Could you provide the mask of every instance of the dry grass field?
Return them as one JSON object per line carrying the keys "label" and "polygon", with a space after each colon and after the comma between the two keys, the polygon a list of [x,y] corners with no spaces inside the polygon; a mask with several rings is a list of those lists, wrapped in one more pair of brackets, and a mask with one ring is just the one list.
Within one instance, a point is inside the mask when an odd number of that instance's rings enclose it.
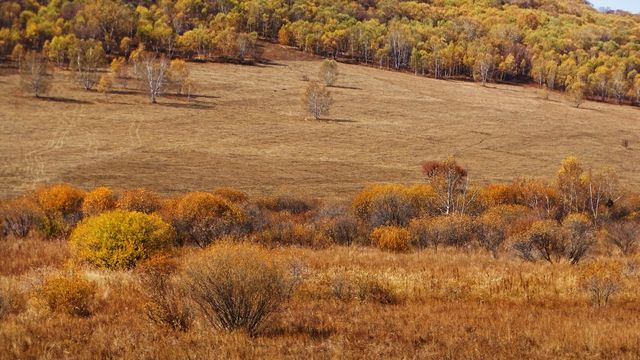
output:
{"label": "dry grass field", "polygon": [[[17,195],[41,183],[69,182],[88,189],[101,184],[117,189],[144,187],[167,194],[231,185],[252,193],[292,193],[328,198],[346,198],[370,182],[420,182],[419,162],[454,155],[471,170],[471,181],[505,181],[521,176],[552,177],[559,161],[571,153],[593,167],[612,166],[618,170],[624,184],[639,186],[640,156],[640,112],[635,107],[589,102],[577,110],[556,93],[542,101],[536,88],[492,84],[486,87],[474,83],[436,80],[360,66],[341,64],[338,85],[331,89],[335,104],[328,119],[320,121],[307,120],[299,101],[305,85],[303,75],[315,78],[321,61],[270,45],[264,55],[271,63],[255,66],[220,64],[190,64],[198,88],[195,101],[167,95],[153,106],[145,95],[131,88],[107,96],[79,89],[68,73],[59,72],[49,99],[37,99],[19,91],[19,78],[13,70],[3,69],[0,78],[0,196]],[[629,148],[622,147],[622,139],[629,139]]]}
{"label": "dry grass field", "polygon": [[[0,327],[0,359],[50,358],[55,359],[247,359],[251,358],[280,359],[358,359],[362,358],[391,359],[637,359],[640,349],[638,294],[638,272],[629,270],[623,290],[605,307],[594,307],[577,285],[582,268],[563,264],[532,264],[509,258],[494,259],[488,254],[466,252],[454,249],[427,250],[409,254],[393,254],[369,248],[332,247],[324,250],[289,248],[271,250],[274,255],[286,256],[303,264],[303,283],[283,309],[254,337],[238,332],[215,331],[200,317],[187,332],[174,331],[150,321],[146,315],[146,298],[139,282],[139,271],[80,270],[98,287],[91,317],[76,317],[52,312],[36,298],[31,298],[19,313],[6,315]],[[37,288],[46,274],[59,272],[59,254],[50,247],[65,247],[64,243],[31,242],[27,241],[20,251],[20,241],[0,243],[4,249],[11,247],[13,270],[4,267],[1,285],[24,291]],[[23,269],[29,258],[26,249],[42,249],[51,259],[40,259],[40,266],[48,262],[50,267]],[[194,251],[185,251],[180,261],[186,261]]]}

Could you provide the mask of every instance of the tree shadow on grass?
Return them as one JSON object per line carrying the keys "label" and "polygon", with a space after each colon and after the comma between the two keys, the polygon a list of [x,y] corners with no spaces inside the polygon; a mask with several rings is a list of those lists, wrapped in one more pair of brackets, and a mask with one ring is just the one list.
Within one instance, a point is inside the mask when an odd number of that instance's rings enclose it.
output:
{"label": "tree shadow on grass", "polygon": [[330,88],[346,89],[353,90],[363,90],[362,88],[349,86],[337,85],[331,85]]}
{"label": "tree shadow on grass", "polygon": [[203,104],[195,103],[158,103],[158,105],[169,107],[177,108],[190,109],[209,110],[214,109],[214,105]]}
{"label": "tree shadow on grass", "polygon": [[45,101],[76,104],[93,104],[93,102],[86,101],[69,98],[60,97],[48,96],[41,96],[37,98],[44,101]]}
{"label": "tree shadow on grass", "polygon": [[123,95],[142,95],[146,93],[141,91],[135,90],[112,90],[108,93],[112,94]]}
{"label": "tree shadow on grass", "polygon": [[183,94],[168,94],[167,97],[184,98],[190,98],[194,99],[199,98],[211,99],[215,99],[222,98],[219,96],[212,95],[196,94],[189,94],[191,95]]}
{"label": "tree shadow on grass", "polygon": [[356,123],[357,121],[349,119],[328,118],[320,118],[316,120],[320,122],[335,123]]}

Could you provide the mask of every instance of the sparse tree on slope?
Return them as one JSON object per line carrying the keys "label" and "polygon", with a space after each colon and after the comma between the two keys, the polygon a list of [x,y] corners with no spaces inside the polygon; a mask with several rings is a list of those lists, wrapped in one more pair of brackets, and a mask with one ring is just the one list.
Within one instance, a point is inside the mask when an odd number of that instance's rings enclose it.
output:
{"label": "sparse tree on slope", "polygon": [[337,62],[334,60],[327,59],[322,62],[319,73],[319,76],[326,86],[333,86],[337,80],[339,74]]}
{"label": "sparse tree on slope", "polygon": [[21,84],[24,90],[32,93],[37,97],[47,93],[51,85],[52,76],[49,72],[49,65],[45,56],[40,53],[34,52],[33,51],[27,53],[21,64]]}
{"label": "sparse tree on slope", "polygon": [[305,91],[303,98],[303,102],[308,112],[312,114],[317,121],[321,116],[329,112],[332,101],[331,93],[324,87],[319,84],[320,83],[314,81],[310,83]]}

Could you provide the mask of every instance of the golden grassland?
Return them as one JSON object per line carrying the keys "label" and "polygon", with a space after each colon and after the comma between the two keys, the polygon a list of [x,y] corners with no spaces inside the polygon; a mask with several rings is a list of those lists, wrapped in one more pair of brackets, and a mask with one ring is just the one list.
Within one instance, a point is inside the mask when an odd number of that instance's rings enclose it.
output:
{"label": "golden grassland", "polygon": [[[273,256],[284,256],[301,264],[302,281],[293,297],[256,336],[214,330],[199,317],[187,332],[174,331],[150,321],[146,316],[144,292],[139,283],[138,270],[127,271],[77,270],[97,285],[97,299],[91,317],[75,317],[51,312],[29,293],[50,273],[63,270],[67,243],[28,240],[0,241],[1,252],[13,254],[2,265],[1,284],[27,294],[23,309],[0,320],[0,358],[70,358],[174,359],[199,358],[340,358],[509,359],[516,358],[637,359],[640,354],[639,272],[637,258],[592,258],[581,265],[526,263],[505,254],[496,260],[487,253],[449,248],[424,250],[407,254],[390,253],[370,248],[337,246],[321,250],[288,247],[271,249]],[[623,288],[605,307],[594,307],[577,284],[581,271],[593,261],[626,263],[627,268]],[[178,257],[181,264],[201,250],[183,249]],[[376,292],[362,284],[378,284],[386,291]],[[32,251],[40,254],[38,262],[31,260]],[[344,288],[356,287],[355,297]]]}
{"label": "golden grassland", "polygon": [[[320,60],[269,44],[264,55],[271,63],[252,66],[221,64],[189,64],[198,88],[195,101],[189,102],[183,97],[167,95],[155,106],[135,86],[135,81],[107,96],[79,89],[69,72],[59,71],[48,99],[37,99],[19,91],[19,78],[12,69],[0,69],[0,196],[17,195],[41,183],[68,182],[88,189],[103,184],[117,190],[142,186],[166,194],[233,185],[251,193],[292,193],[325,198],[346,198],[371,182],[420,182],[419,162],[454,155],[470,170],[472,182],[507,181],[520,176],[552,177],[559,161],[572,153],[595,168],[611,166],[617,169],[624,184],[638,186],[640,139],[639,112],[635,107],[589,102],[577,110],[559,94],[551,94],[550,100],[542,100],[538,89],[528,87],[436,80],[361,66],[340,64],[341,75],[336,87],[331,88],[335,102],[331,114],[323,121],[308,120],[302,109],[300,98],[306,84],[302,76],[316,77]],[[628,149],[621,143],[628,139]]]}

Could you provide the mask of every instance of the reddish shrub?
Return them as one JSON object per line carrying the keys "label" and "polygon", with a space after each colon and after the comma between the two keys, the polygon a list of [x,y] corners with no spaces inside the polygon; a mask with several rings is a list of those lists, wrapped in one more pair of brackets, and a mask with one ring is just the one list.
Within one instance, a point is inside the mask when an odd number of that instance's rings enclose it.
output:
{"label": "reddish shrub", "polygon": [[123,210],[140,212],[148,214],[158,211],[162,205],[161,199],[159,195],[153,192],[140,188],[123,192],[117,202],[116,207]]}

